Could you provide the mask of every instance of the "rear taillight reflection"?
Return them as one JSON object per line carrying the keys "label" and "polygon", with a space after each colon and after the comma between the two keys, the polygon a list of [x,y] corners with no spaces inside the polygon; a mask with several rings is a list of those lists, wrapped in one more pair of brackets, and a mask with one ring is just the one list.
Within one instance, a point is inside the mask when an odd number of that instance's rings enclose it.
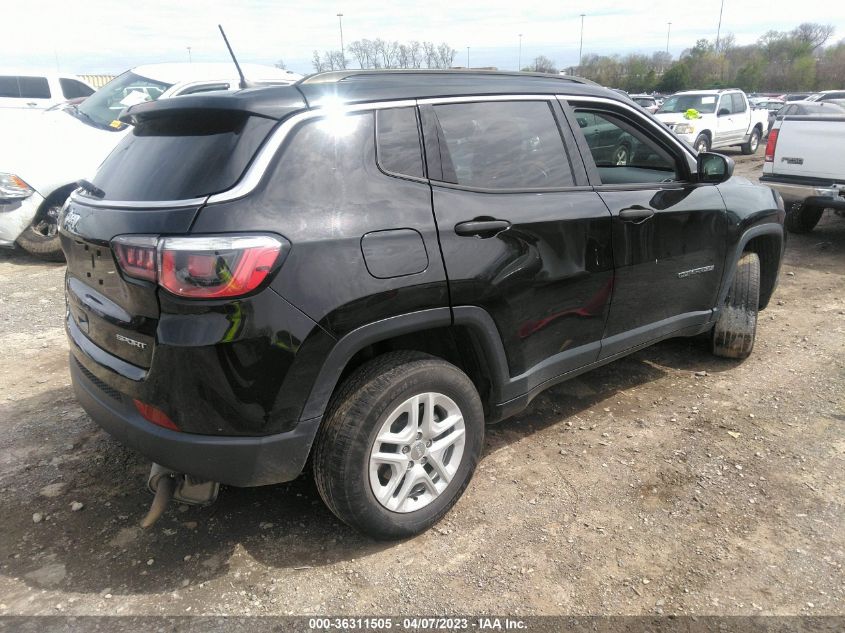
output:
{"label": "rear taillight reflection", "polygon": [[764,162],[773,162],[775,154],[779,130],[777,129],[772,129],[769,133],[767,144],[765,152],[765,157]]}
{"label": "rear taillight reflection", "polygon": [[161,287],[175,295],[190,298],[210,299],[235,297],[250,293],[260,287],[279,264],[284,243],[281,239],[268,235],[240,236],[208,236],[159,238],[144,236],[121,236],[112,241],[118,263],[125,275],[158,283]]}

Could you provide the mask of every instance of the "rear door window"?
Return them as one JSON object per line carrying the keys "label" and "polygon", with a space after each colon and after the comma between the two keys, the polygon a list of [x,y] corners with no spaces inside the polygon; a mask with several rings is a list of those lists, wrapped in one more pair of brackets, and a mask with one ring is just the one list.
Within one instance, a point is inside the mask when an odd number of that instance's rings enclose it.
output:
{"label": "rear door window", "polygon": [[120,143],[101,166],[93,182],[104,191],[106,200],[129,201],[180,200],[199,197],[229,189],[237,182],[261,144],[277,122],[273,120],[236,111],[221,113],[198,111],[184,111],[177,114],[140,122]]}
{"label": "rear door window", "polygon": [[[491,190],[515,190],[559,188],[575,185],[572,170],[550,103],[545,101],[497,101],[485,102],[435,105],[434,110],[441,128],[446,147],[440,147],[445,181],[472,188]],[[448,152],[449,161],[443,158],[444,151]],[[446,169],[450,162],[452,169]]]}
{"label": "rear door window", "polygon": [[416,107],[404,107],[378,110],[376,114],[376,149],[379,166],[386,172],[396,174],[422,178],[424,174]]}
{"label": "rear door window", "polygon": [[2,76],[0,79],[0,97],[15,98],[38,99],[47,99],[51,98],[51,93],[48,81],[46,77],[29,76]]}
{"label": "rear door window", "polygon": [[732,113],[736,114],[745,112],[747,108],[744,96],[740,93],[731,93],[732,109]]}

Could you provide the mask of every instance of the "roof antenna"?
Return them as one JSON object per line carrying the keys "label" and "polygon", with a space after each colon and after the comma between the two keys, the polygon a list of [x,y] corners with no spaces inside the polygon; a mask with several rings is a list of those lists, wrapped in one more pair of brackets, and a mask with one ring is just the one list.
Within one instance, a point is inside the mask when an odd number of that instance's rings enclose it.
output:
{"label": "roof antenna", "polygon": [[239,85],[240,89],[245,89],[250,87],[237,60],[235,55],[224,31],[222,25],[218,24],[219,29],[230,54],[238,72],[240,79]]}

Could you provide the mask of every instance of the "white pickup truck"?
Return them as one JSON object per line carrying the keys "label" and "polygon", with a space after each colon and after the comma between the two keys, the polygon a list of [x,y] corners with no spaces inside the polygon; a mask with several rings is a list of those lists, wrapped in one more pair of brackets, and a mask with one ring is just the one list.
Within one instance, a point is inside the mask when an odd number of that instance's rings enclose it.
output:
{"label": "white pickup truck", "polygon": [[787,211],[785,225],[792,233],[803,233],[811,231],[819,221],[826,207],[841,212],[845,211],[845,135],[845,112],[831,103],[832,114],[788,115],[778,116],[770,133],[766,150],[761,182],[777,190],[784,199]]}
{"label": "white pickup truck", "polygon": [[681,138],[687,141],[699,152],[705,152],[713,149],[734,146],[740,146],[744,154],[755,154],[768,124],[768,113],[764,110],[752,109],[745,93],[736,89],[721,89],[678,92],[667,98],[656,113],[656,117],[665,124]]}

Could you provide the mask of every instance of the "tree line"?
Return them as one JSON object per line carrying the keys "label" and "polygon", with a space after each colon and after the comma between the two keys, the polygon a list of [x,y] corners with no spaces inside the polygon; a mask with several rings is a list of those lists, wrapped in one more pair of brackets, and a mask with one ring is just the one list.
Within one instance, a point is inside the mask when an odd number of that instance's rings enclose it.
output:
{"label": "tree line", "polygon": [[[423,68],[446,69],[452,67],[457,51],[446,43],[435,44],[431,42],[412,41],[408,43],[401,43],[397,41],[388,41],[378,38],[373,40],[367,39],[357,40],[346,46],[343,52],[338,50],[320,52],[315,50],[312,57],[312,62],[315,72],[342,70],[352,67],[353,60],[360,69],[418,69]],[[351,56],[352,60],[348,59],[347,54]]]}
{"label": "tree line", "polygon": [[728,35],[715,42],[705,39],[698,40],[693,47],[684,51],[677,60],[663,52],[646,55],[638,54],[602,56],[593,54],[585,55],[580,66],[570,69],[574,73],[603,85],[622,88],[630,92],[660,92],[669,93],[691,88],[703,89],[707,88],[738,87],[748,92],[766,91],[791,92],[844,87],[845,83],[845,40],[829,46],[825,46],[834,33],[834,26],[805,22],[791,31],[768,31],[752,45],[736,46],[734,35]]}

